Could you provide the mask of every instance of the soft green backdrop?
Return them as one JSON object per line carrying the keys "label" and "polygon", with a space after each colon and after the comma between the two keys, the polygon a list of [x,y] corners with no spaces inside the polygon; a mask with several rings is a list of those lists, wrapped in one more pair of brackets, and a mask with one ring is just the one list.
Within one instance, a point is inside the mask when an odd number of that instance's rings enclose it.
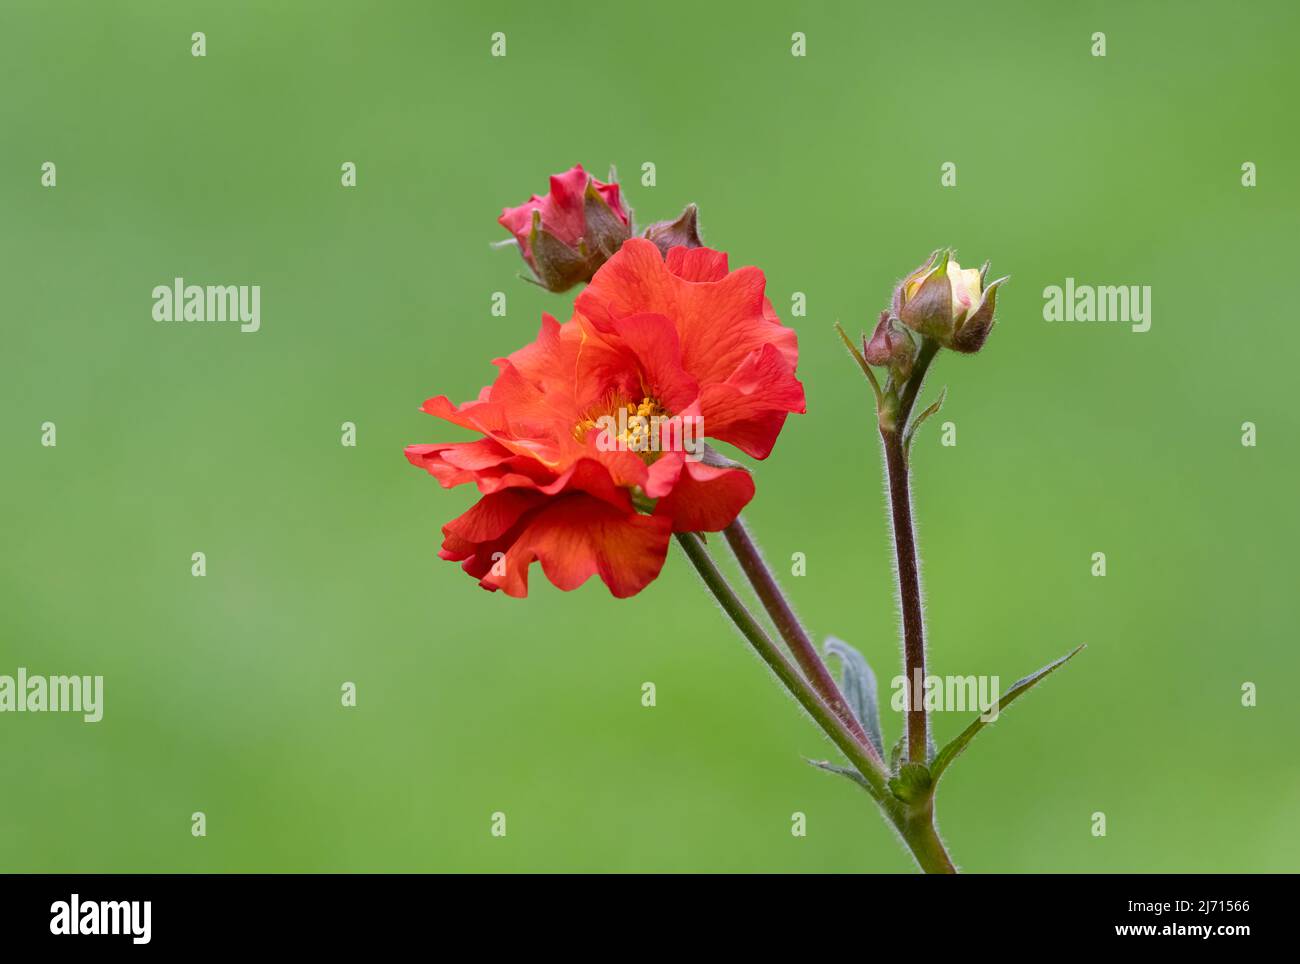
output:
{"label": "soft green backdrop", "polygon": [[[564,316],[569,300],[525,285],[493,219],[568,165],[618,166],[642,222],[700,203],[706,240],[765,270],[777,310],[799,330],[810,413],[790,419],[746,516],[775,562],[806,552],[808,575],[784,581],[814,631],[852,640],[888,681],[899,653],[879,450],[868,423],[866,388],[830,328],[869,325],[897,278],[941,243],[1011,274],[993,339],[979,357],[940,359],[929,392],[947,384],[958,446],[941,448],[936,422],[917,441],[915,483],[935,672],[1000,674],[1004,686],[1085,640],[1090,648],[983,736],[944,779],[938,812],[955,859],[969,871],[1295,870],[1300,867],[1296,614],[1295,310],[1297,7],[1291,3],[762,4],[6,2],[0,15],[0,487],[0,672],[104,674],[106,718],[0,714],[0,869],[28,871],[524,870],[907,871],[911,863],[860,790],[801,761],[834,753],[727,625],[679,554],[639,598],[617,602],[596,582],[564,595],[534,572],[528,601],[486,593],[435,554],[439,525],[469,504],[405,463],[404,444],[465,437],[418,412],[425,396],[471,397],[492,374],[488,361],[533,337],[543,309]],[[195,283],[262,284],[262,331],[151,321],[150,289],[179,275]],[[1045,323],[1041,290],[1065,280],[1153,286],[1153,329]],[[359,447],[339,446],[342,421],[357,422]],[[342,681],[358,683],[359,707],[340,707]],[[489,315],[494,290],[509,294],[508,318]],[[958,164],[958,187],[939,187],[942,162]],[[359,186],[339,186],[342,162],[357,162]],[[508,837],[488,834],[494,810],[508,813]],[[941,741],[966,723],[952,714],[936,721]],[[1108,553],[1109,575],[1089,576],[1092,552]],[[657,683],[658,707],[641,708],[641,682]],[[1259,187],[1240,186],[1242,162],[1258,164]],[[1259,685],[1258,708],[1239,705],[1245,680]],[[791,812],[808,814],[808,837],[791,837]],[[807,293],[808,316],[790,318],[792,292]],[[39,445],[43,421],[57,422],[57,448]],[[193,551],[207,552],[207,578],[189,575]],[[58,188],[38,184],[45,160],[57,163]],[[508,34],[508,57],[488,56],[496,30]],[[1240,445],[1244,420],[1258,423],[1258,447]],[[1108,56],[1090,56],[1092,32],[1107,32]],[[658,186],[638,185],[642,162],[657,164]],[[207,839],[189,834],[195,810],[208,814]],[[207,32],[207,58],[189,54],[194,30]],[[790,56],[792,32],[807,33],[807,57]],[[1108,836],[1091,836],[1092,812],[1107,813]]]}

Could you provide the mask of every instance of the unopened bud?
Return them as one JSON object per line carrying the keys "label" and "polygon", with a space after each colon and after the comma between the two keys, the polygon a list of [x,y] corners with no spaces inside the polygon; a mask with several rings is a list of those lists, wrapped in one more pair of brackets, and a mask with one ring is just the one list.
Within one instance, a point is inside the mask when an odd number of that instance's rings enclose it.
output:
{"label": "unopened bud", "polygon": [[542,196],[535,195],[523,205],[504,210],[498,222],[513,234],[523,257],[540,283],[553,292],[564,291],[576,284],[588,281],[630,235],[630,218],[621,198],[619,184],[599,182],[578,165],[568,171],[551,177],[549,194]]}

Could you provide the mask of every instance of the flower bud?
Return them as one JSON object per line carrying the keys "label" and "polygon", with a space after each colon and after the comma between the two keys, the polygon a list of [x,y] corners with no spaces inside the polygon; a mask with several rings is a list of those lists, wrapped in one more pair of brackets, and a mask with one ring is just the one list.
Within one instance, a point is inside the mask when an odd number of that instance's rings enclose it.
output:
{"label": "flower bud", "polygon": [[613,255],[630,235],[630,217],[622,201],[618,183],[603,183],[591,177],[579,164],[568,171],[551,177],[549,194],[540,197],[535,195],[523,205],[503,210],[498,222],[513,234],[523,256],[541,285],[554,292],[564,291],[579,283],[589,281],[602,264]]}
{"label": "flower bud", "polygon": [[698,211],[696,205],[690,203],[675,221],[663,221],[652,224],[643,232],[643,237],[653,242],[665,257],[670,248],[680,246],[695,248],[704,246],[698,231]]}
{"label": "flower bud", "polygon": [[903,279],[894,291],[893,312],[908,327],[936,340],[945,347],[966,353],[975,353],[982,347],[993,325],[997,288],[1008,279],[1004,277],[985,287],[984,282],[988,267],[987,263],[980,269],[963,269],[947,248],[933,254],[927,262]]}
{"label": "flower bud", "polygon": [[868,363],[878,366],[888,366],[897,384],[906,380],[911,371],[916,350],[911,334],[886,310],[881,312],[878,324],[869,340],[864,339],[863,354]]}

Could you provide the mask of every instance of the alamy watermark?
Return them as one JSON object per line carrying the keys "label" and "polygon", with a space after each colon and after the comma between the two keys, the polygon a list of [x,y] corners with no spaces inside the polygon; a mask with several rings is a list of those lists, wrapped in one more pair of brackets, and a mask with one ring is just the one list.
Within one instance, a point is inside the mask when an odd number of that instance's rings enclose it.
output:
{"label": "alamy watermark", "polygon": [[1133,332],[1147,332],[1151,326],[1151,285],[1108,285],[1102,286],[1076,285],[1074,277],[1066,277],[1064,286],[1050,285],[1043,289],[1044,304],[1043,315],[1044,321],[1087,322],[1116,322],[1130,324]]}
{"label": "alamy watermark", "polygon": [[153,304],[152,316],[155,321],[217,322],[238,321],[242,332],[252,333],[260,330],[260,285],[187,285],[182,277],[175,277],[171,285],[157,285],[152,291]]}
{"label": "alamy watermark", "polygon": [[0,675],[0,712],[51,712],[82,713],[84,722],[95,723],[103,718],[103,676],[51,676],[29,675],[25,667],[19,667],[15,676]]}
{"label": "alamy watermark", "polygon": [[[1000,676],[952,676],[924,675],[918,667],[914,674],[914,690],[919,709],[922,705],[927,712],[979,712],[981,720],[989,724],[999,718]],[[891,707],[897,712],[908,710],[909,690],[906,675],[898,675],[891,682]]]}

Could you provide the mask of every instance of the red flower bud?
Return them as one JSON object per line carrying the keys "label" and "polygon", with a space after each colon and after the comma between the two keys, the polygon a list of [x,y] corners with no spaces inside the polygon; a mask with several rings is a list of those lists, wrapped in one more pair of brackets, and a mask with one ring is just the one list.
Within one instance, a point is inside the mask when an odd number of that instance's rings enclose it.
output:
{"label": "red flower bud", "polygon": [[916,351],[916,347],[909,333],[887,309],[880,313],[879,323],[870,339],[864,342],[863,353],[868,363],[878,366],[888,366],[898,384],[905,381],[911,370]]}
{"label": "red flower bud", "polygon": [[630,236],[630,216],[622,201],[618,183],[603,183],[590,176],[579,164],[568,171],[550,177],[550,192],[544,196],[533,195],[529,201],[517,207],[504,209],[498,222],[513,234],[523,256],[541,285],[554,292],[561,292],[590,279]]}

